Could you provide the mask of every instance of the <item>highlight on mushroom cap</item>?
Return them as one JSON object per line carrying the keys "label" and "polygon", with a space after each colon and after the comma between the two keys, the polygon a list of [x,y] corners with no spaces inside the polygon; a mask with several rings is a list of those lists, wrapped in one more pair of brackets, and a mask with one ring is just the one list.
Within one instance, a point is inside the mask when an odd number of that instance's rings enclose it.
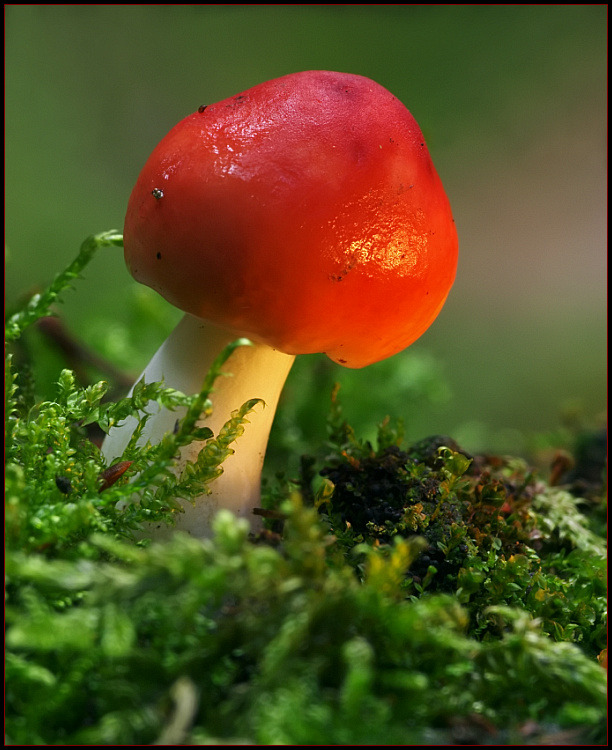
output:
{"label": "highlight on mushroom cap", "polygon": [[136,279],[152,287],[178,308],[290,354],[325,352],[335,361],[349,367],[361,367],[393,355],[415,341],[438,316],[454,280],[457,262],[457,236],[449,203],[417,123],[404,105],[385,88],[362,76],[326,71],[305,71],[269,81],[220,102],[203,106],[177,124],[157,146],[140,174],[129,201],[124,232],[126,263]]}

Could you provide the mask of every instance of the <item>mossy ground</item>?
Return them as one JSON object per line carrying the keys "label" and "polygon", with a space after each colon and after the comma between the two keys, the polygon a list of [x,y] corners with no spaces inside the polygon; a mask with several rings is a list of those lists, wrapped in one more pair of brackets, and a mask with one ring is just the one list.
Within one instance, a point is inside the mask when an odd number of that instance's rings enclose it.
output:
{"label": "mossy ground", "polygon": [[[216,478],[235,438],[247,427],[249,405],[238,405],[219,436],[194,429],[195,417],[209,405],[212,371],[200,394],[185,396],[157,384],[137,389],[131,398],[105,401],[108,384],[79,385],[72,370],[60,373],[54,398],[39,400],[24,357],[16,368],[17,343],[26,329],[42,317],[99,246],[119,244],[119,236],[108,233],[88,239],[73,266],[7,322],[6,432],[7,622],[7,731],[10,744],[605,744],[606,650],[605,485],[600,435],[591,435],[576,446],[574,469],[561,457],[551,475],[542,477],[521,458],[469,455],[449,437],[436,437],[405,446],[400,424],[383,423],[375,445],[359,439],[343,418],[338,392],[332,393],[326,445],[317,456],[303,456],[299,476],[269,482],[264,492],[269,529],[257,538],[228,513],[218,514],[214,539],[203,542],[179,535],[165,545],[134,541],[132,533],[144,520],[172,521],[176,497],[193,497]],[[137,448],[134,440],[113,470],[107,467],[91,435],[141,408],[149,399],[189,408],[178,430],[156,446]],[[170,469],[178,447],[196,437],[210,441],[197,463],[175,478]],[[142,502],[119,511],[117,503],[131,496],[136,481]]]}

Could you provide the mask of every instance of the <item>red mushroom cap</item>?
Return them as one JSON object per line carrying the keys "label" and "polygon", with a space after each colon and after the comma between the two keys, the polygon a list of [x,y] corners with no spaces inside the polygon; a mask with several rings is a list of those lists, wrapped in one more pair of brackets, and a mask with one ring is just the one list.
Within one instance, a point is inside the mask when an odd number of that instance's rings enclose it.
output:
{"label": "red mushroom cap", "polygon": [[383,359],[407,347],[429,327],[442,307],[455,278],[458,242],[450,206],[418,125],[404,105],[382,86],[361,76],[325,71],[296,73],[264,83],[221,102],[204,107],[179,122],[158,145],[143,168],[129,200],[124,230],[125,260],[134,278],[154,289],[180,309],[290,354],[323,352],[342,365],[358,368]]}

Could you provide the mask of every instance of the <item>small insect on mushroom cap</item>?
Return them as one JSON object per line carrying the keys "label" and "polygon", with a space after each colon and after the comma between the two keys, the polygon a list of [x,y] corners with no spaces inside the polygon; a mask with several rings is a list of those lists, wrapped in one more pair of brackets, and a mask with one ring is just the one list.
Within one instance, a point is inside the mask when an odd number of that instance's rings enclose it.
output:
{"label": "small insect on mushroom cap", "polygon": [[129,200],[124,233],[126,262],[135,279],[153,288],[178,308],[290,354],[322,352],[347,367],[361,367],[385,358],[407,347],[429,327],[443,306],[456,275],[458,241],[450,205],[415,118],[392,93],[366,77],[327,71],[307,71],[268,81],[218,103],[203,106],[177,124],[160,142],[143,168]]}

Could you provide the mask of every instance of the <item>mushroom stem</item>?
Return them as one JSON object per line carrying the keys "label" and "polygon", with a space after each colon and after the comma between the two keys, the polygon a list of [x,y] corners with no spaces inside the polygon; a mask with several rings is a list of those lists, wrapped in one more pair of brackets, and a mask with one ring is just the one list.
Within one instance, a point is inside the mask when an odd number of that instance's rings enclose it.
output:
{"label": "mushroom stem", "polygon": [[[209,427],[216,436],[234,410],[252,398],[262,399],[266,405],[258,404],[248,418],[249,423],[234,445],[235,453],[227,458],[222,465],[223,473],[210,484],[211,493],[197,497],[194,504],[180,500],[184,513],[177,514],[175,527],[149,524],[146,531],[157,539],[168,538],[176,528],[200,538],[210,537],[212,520],[218,509],[227,508],[240,517],[246,517],[255,531],[260,525],[259,517],[253,515],[253,509],[259,506],[261,473],[269,435],[280,394],[295,357],[261,344],[236,348],[224,365],[224,371],[230,376],[217,378],[212,395],[213,413],[197,424]],[[182,319],[151,360],[139,379],[148,382],[164,380],[165,385],[188,394],[199,392],[212,363],[225,347],[237,338],[232,332],[187,314]],[[173,430],[176,423],[185,413],[184,409],[172,411],[152,403],[147,409],[153,412],[139,442],[159,442],[165,433]],[[108,461],[122,454],[137,424],[136,418],[130,418],[110,430],[102,446],[102,452]],[[181,449],[176,468],[177,473],[181,472],[187,462],[195,459],[205,443],[194,442]]]}

